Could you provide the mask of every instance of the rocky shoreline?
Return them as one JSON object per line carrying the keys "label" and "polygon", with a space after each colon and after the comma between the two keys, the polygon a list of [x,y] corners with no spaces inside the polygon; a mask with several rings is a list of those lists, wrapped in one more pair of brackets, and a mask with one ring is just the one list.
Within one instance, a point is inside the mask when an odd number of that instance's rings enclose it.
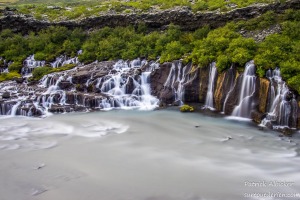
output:
{"label": "rocky shoreline", "polygon": [[130,14],[109,14],[77,20],[64,21],[54,22],[38,20],[29,15],[18,15],[9,10],[1,10],[3,16],[0,17],[0,31],[9,28],[16,32],[28,33],[30,31],[37,31],[52,26],[64,26],[70,29],[81,28],[84,30],[98,29],[106,26],[110,27],[125,26],[143,24],[146,26],[149,31],[154,30],[163,30],[171,23],[178,25],[184,30],[189,31],[195,30],[206,25],[210,25],[210,27],[215,28],[225,25],[227,22],[232,21],[245,20],[257,17],[268,11],[272,11],[276,13],[281,13],[288,9],[300,9],[300,1],[296,0],[291,0],[284,3],[262,4],[257,4],[243,8],[238,8],[228,12],[201,12],[193,13],[190,9],[186,7],[166,10],[157,12],[137,14],[136,13]]}

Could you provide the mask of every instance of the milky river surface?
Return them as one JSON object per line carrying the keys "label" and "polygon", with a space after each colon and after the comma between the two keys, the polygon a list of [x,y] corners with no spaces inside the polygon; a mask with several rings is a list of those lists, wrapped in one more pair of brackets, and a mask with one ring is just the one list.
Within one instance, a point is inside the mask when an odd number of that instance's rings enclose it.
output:
{"label": "milky river surface", "polygon": [[172,110],[144,111],[130,110],[115,110],[106,112],[77,113],[54,115],[44,118],[12,117],[0,117],[0,200],[228,200],[259,199],[283,199],[300,200],[300,140],[297,133],[293,138],[279,137],[278,133],[259,129],[250,122],[235,121],[222,118],[211,117],[196,113],[182,113]]}

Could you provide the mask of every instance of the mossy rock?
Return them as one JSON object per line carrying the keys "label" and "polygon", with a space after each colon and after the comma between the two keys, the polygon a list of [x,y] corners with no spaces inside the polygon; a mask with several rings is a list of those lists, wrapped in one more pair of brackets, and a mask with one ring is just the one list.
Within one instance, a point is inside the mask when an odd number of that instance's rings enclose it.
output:
{"label": "mossy rock", "polygon": [[184,105],[180,107],[180,111],[183,112],[194,112],[194,107],[188,105]]}

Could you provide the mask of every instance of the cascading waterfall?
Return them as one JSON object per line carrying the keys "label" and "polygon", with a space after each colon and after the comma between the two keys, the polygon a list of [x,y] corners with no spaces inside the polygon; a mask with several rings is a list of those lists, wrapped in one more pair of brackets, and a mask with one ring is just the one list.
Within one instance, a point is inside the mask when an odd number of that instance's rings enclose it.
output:
{"label": "cascading waterfall", "polygon": [[32,73],[33,69],[37,67],[41,67],[45,65],[45,61],[39,61],[35,60],[34,55],[30,55],[32,56],[27,57],[23,63],[23,67],[21,71],[21,73],[24,75],[28,75],[26,74]]}
{"label": "cascading waterfall", "polygon": [[214,62],[210,64],[209,80],[208,89],[206,97],[205,104],[203,108],[206,109],[214,110],[214,87],[215,79],[217,76],[217,72],[216,63]]}
{"label": "cascading waterfall", "polygon": [[8,64],[5,59],[4,60],[1,56],[0,58],[0,64],[1,62],[2,66],[0,66],[0,74],[3,73],[8,73]]}
{"label": "cascading waterfall", "polygon": [[276,129],[279,128],[289,127],[293,128],[296,126],[297,112],[298,105],[294,95],[290,91],[286,84],[282,79],[280,73],[280,69],[276,68],[275,70],[268,70],[266,76],[270,81],[269,104],[269,108],[267,109],[267,113],[266,117],[262,120],[261,125],[271,127]]}
{"label": "cascading waterfall", "polygon": [[[101,101],[99,107],[104,108],[119,107],[125,109],[131,107],[139,107],[140,109],[147,110],[157,107],[158,99],[151,95],[150,86],[150,81],[149,77],[151,72],[151,66],[139,75],[127,75],[131,73],[136,69],[139,69],[148,63],[144,60],[137,59],[133,60],[128,66],[128,63],[121,60],[116,63],[111,71],[107,76],[103,78],[103,83],[96,82],[96,87],[100,88],[101,92],[111,97]],[[110,104],[112,106],[107,106]]]}
{"label": "cascading waterfall", "polygon": [[257,78],[255,74],[256,70],[255,69],[254,61],[249,61],[251,62],[246,63],[245,71],[244,71],[242,79],[242,83],[240,91],[239,101],[238,105],[234,108],[232,115],[233,116],[246,118],[250,118],[252,108],[253,108],[252,102],[252,98],[256,90],[256,78]]}
{"label": "cascading waterfall", "polygon": [[[6,85],[0,84],[0,95],[9,90],[13,94],[18,94],[10,97],[11,100],[1,104],[0,114],[36,116],[37,115],[48,115],[48,112],[69,112],[74,110],[81,111],[92,109],[102,109],[123,108],[121,109],[137,108],[144,110],[154,109],[158,103],[158,99],[151,95],[150,82],[150,76],[151,72],[160,66],[154,62],[149,63],[145,60],[136,59],[130,62],[121,60],[111,65],[106,66],[101,63],[98,65],[97,63],[91,64],[91,67],[87,69],[83,67],[80,69],[76,68],[66,71],[45,75],[40,81],[40,85],[30,86],[25,90],[25,85],[17,85],[13,82]],[[77,74],[77,70],[82,70],[91,76],[86,79],[85,83],[78,84],[82,79],[76,79],[74,84],[73,79]],[[78,85],[83,85],[84,90],[77,90]],[[102,75],[99,78],[99,71]]]}
{"label": "cascading waterfall", "polygon": [[51,63],[50,63],[53,68],[57,68],[68,64],[79,64],[79,62],[78,58],[79,57],[69,58],[68,57],[64,55],[65,56],[61,56],[57,57],[55,61]]}
{"label": "cascading waterfall", "polygon": [[[109,61],[101,62],[95,62],[85,66],[78,65],[74,68],[63,72],[58,72],[46,75],[40,80],[40,84],[35,84],[29,85],[26,81],[21,84],[16,81],[0,82],[0,115],[12,115],[37,116],[48,115],[48,113],[96,110],[117,108],[126,109],[137,108],[143,110],[153,109],[158,106],[158,99],[151,95],[150,82],[150,74],[160,67],[160,63],[138,59],[130,61],[119,60],[118,62]],[[262,125],[275,128],[286,127],[294,128],[297,124],[298,106],[295,96],[291,93],[281,77],[279,69],[267,71],[267,76],[270,81],[270,92],[266,118],[262,121]],[[197,76],[191,64],[185,66],[179,61],[173,62],[167,78],[163,86],[159,86],[158,92],[165,92],[167,101],[175,104],[173,105],[182,105],[184,101],[186,86],[194,85],[194,81]],[[256,91],[256,83],[255,68],[253,60],[246,64],[245,71],[238,80],[240,80],[241,85],[239,93],[238,105],[234,108],[232,115],[240,117],[249,117],[254,104],[252,98]],[[206,98],[205,107],[210,109],[214,109],[214,85],[216,81],[217,73],[215,62],[210,65],[208,89]],[[223,107],[223,111],[225,111],[227,101],[229,96],[235,87],[235,78],[232,67],[228,72],[231,79],[227,81],[226,95]],[[35,60],[33,55],[24,60],[24,66],[33,68],[43,66],[44,62]],[[62,59],[53,66],[59,66],[65,62]],[[155,81],[160,73],[152,73]],[[73,59],[74,63],[79,63]]]}
{"label": "cascading waterfall", "polygon": [[16,116],[18,107],[21,105],[21,101],[18,102],[12,107],[11,112],[11,116]]}
{"label": "cascading waterfall", "polygon": [[[27,75],[31,73],[32,73],[33,70],[38,67],[42,67],[45,66],[46,62],[45,61],[41,61],[35,60],[35,56],[33,55],[31,55],[24,60],[22,69],[21,71],[22,75]],[[55,61],[49,64],[54,68],[56,68],[69,64],[76,64],[76,65],[80,64],[78,57],[70,58],[69,59],[66,55],[62,55],[58,57],[57,57]],[[78,55],[81,54],[81,51],[78,51]]]}
{"label": "cascading waterfall", "polygon": [[175,102],[179,103],[179,105],[183,105],[184,100],[185,88],[185,84],[188,83],[191,78],[188,73],[189,73],[191,66],[192,65],[187,65],[183,67],[181,62],[177,63],[172,63],[172,66],[167,79],[163,86],[166,88],[171,88],[175,97]]}

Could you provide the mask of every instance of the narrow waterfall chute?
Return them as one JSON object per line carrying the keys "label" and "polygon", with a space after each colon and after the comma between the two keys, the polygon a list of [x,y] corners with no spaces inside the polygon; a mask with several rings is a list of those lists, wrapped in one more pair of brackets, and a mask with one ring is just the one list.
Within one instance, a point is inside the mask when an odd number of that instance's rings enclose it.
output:
{"label": "narrow waterfall chute", "polygon": [[256,91],[256,78],[257,80],[256,73],[256,69],[254,63],[254,61],[251,61],[247,63],[246,64],[245,70],[242,76],[242,83],[239,94],[240,94],[238,104],[234,109],[232,113],[232,116],[240,117],[245,118],[250,118],[252,109],[253,109],[253,98],[254,94]]}
{"label": "narrow waterfall chute", "polygon": [[232,65],[228,71],[227,70],[228,75],[230,78],[229,83],[230,85],[228,93],[226,95],[223,105],[222,114],[225,114],[226,110],[226,105],[230,96],[234,89],[235,77],[233,70],[233,69]]}
{"label": "narrow waterfall chute", "polygon": [[164,87],[165,89],[169,88],[172,90],[174,97],[174,102],[179,105],[183,105],[184,101],[185,90],[185,86],[188,82],[194,78],[195,77],[190,76],[191,65],[189,64],[188,64],[183,67],[181,61],[177,62],[173,62],[168,76],[166,82],[165,80]]}
{"label": "narrow waterfall chute", "polygon": [[208,88],[206,96],[205,104],[203,108],[206,109],[215,110],[214,105],[214,90],[215,80],[217,76],[217,70],[216,63],[214,62],[210,64],[209,80],[208,84]]}
{"label": "narrow waterfall chute", "polygon": [[34,55],[32,55],[28,57],[24,60],[22,70],[21,68],[21,73],[22,75],[26,75],[32,73],[33,70],[38,67],[42,67],[45,66],[46,62],[45,61],[41,61],[35,60],[35,59]]}

